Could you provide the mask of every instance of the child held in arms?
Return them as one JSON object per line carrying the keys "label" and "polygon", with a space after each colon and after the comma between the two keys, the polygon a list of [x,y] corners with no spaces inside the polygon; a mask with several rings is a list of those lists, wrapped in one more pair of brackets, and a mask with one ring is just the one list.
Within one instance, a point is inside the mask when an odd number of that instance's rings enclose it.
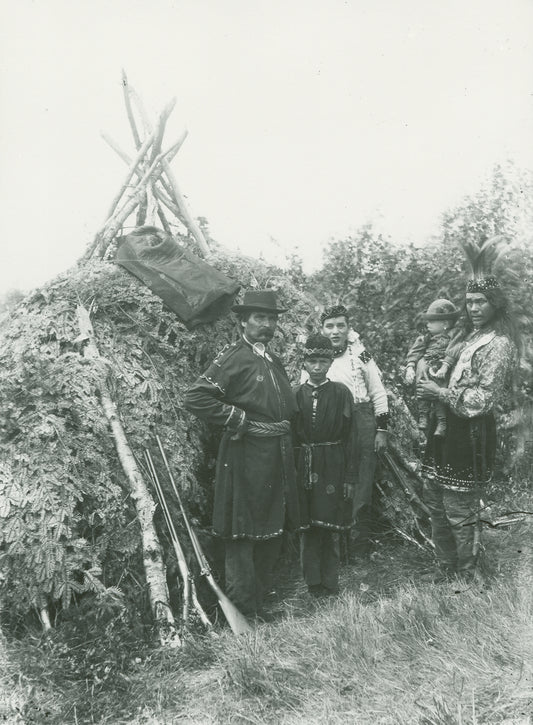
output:
{"label": "child held in arms", "polygon": [[[457,308],[450,300],[439,298],[431,303],[423,316],[426,323],[427,332],[417,337],[409,349],[406,358],[405,382],[410,385],[421,380],[430,378],[442,387],[447,385],[448,374],[456,359],[452,344],[452,331],[459,315]],[[418,427],[423,433],[427,432],[429,417],[431,410],[431,401],[417,398],[418,414]],[[446,412],[445,407],[441,402],[435,401],[434,406],[437,425],[433,435],[444,437],[446,433]]]}
{"label": "child held in arms", "polygon": [[317,597],[337,594],[339,586],[340,543],[339,532],[347,530],[353,525],[352,502],[355,480],[353,403],[349,389],[342,384],[328,380],[327,374],[334,356],[331,339],[317,333],[309,337],[305,344],[303,366],[309,377],[308,381],[294,388],[298,410],[293,424],[298,482],[303,489],[303,506],[307,509],[301,519],[310,523],[309,528],[301,533],[301,561],[304,579],[311,595]]}

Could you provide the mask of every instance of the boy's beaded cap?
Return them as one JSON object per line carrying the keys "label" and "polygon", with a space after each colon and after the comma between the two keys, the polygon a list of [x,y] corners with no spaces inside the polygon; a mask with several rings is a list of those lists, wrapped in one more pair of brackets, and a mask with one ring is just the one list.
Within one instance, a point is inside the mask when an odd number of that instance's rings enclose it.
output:
{"label": "boy's beaded cap", "polygon": [[315,356],[326,357],[333,359],[334,353],[332,343],[330,339],[320,334],[315,334],[308,337],[305,343],[304,352],[304,357],[307,358]]}

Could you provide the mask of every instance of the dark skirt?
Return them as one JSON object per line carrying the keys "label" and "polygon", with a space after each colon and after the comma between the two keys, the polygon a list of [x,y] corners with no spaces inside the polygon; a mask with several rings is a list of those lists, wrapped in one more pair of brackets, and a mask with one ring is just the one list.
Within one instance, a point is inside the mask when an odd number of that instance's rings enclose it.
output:
{"label": "dark skirt", "polygon": [[492,477],[496,445],[496,428],[493,413],[473,418],[462,418],[447,410],[447,429],[445,438],[433,436],[437,421],[433,418],[428,429],[428,440],[424,457],[424,471],[427,476],[446,488],[461,491],[470,491],[487,483]]}

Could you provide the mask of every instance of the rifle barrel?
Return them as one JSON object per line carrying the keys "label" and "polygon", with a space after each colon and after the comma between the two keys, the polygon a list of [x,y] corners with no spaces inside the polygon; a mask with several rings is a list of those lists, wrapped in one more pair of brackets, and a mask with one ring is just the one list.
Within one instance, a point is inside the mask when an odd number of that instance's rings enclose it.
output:
{"label": "rifle barrel", "polygon": [[183,591],[182,616],[184,623],[187,622],[189,611],[189,602],[191,595],[191,580],[190,573],[183,550],[180,544],[174,524],[172,520],[154,464],[149,451],[145,450],[145,458],[148,468],[161,508],[163,512],[166,524],[169,531],[183,581]]}
{"label": "rifle barrel", "polygon": [[201,569],[201,573],[205,576],[212,589],[216,595],[219,603],[228,623],[235,634],[241,634],[250,632],[251,628],[247,619],[231,601],[222,590],[214,578],[207,560],[203,552],[195,532],[190,523],[169,465],[167,457],[161,441],[157,434],[156,439],[173,489],[175,494],[196,556]]}

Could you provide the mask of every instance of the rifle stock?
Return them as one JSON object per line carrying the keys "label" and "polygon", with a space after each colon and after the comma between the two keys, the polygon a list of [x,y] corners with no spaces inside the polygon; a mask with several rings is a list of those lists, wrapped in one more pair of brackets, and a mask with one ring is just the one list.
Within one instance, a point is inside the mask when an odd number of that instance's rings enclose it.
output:
{"label": "rifle stock", "polygon": [[214,578],[207,560],[199,542],[197,536],[190,523],[170,468],[166,454],[160,439],[156,434],[156,440],[172,486],[180,508],[181,513],[199,565],[201,575],[204,576],[215,594],[226,619],[230,627],[235,634],[243,634],[252,631],[250,624],[246,618],[233,603],[222,590]]}

